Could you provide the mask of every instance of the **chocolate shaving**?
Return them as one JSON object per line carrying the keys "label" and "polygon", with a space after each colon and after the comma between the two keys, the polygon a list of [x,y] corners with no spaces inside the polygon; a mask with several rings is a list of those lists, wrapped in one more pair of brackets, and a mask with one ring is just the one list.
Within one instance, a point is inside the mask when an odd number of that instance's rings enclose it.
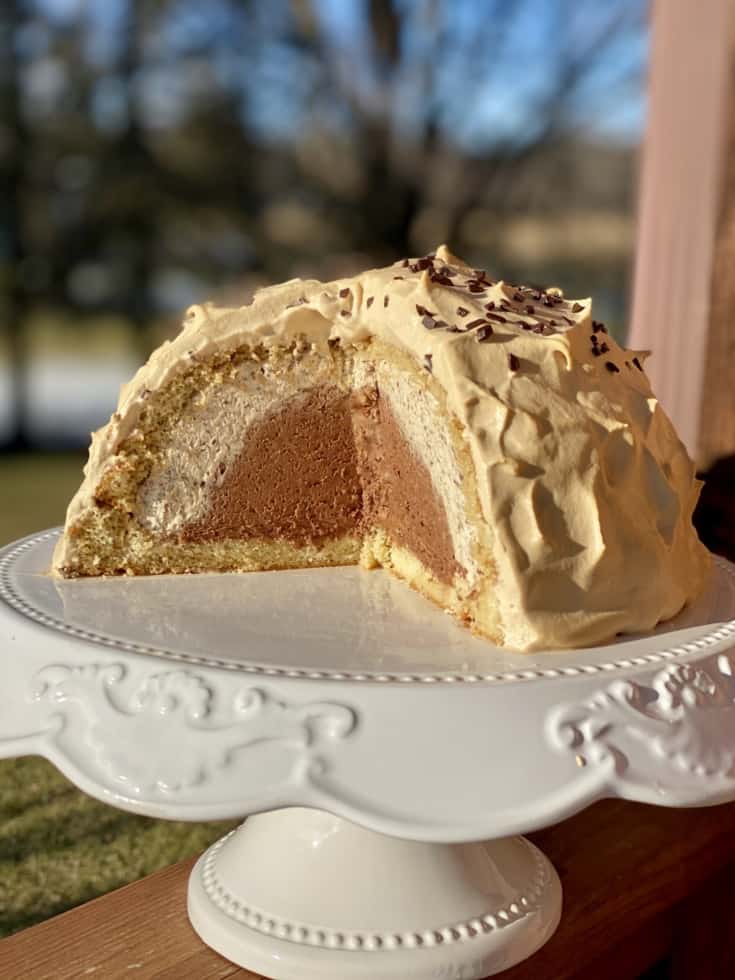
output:
{"label": "chocolate shaving", "polygon": [[604,342],[599,346],[600,353],[604,353],[609,352],[610,348],[606,342]]}
{"label": "chocolate shaving", "polygon": [[468,290],[473,293],[480,293],[486,291],[486,287],[480,283],[472,282],[468,284]]}
{"label": "chocolate shaving", "polygon": [[349,317],[352,313],[348,310],[341,310],[340,312],[340,316],[345,317]]}
{"label": "chocolate shaving", "polygon": [[512,297],[515,302],[523,302],[524,298],[521,292],[515,292]]}
{"label": "chocolate shaving", "polygon": [[632,360],[633,364],[638,368],[638,370],[642,371],[644,370],[637,356],[634,356]]}
{"label": "chocolate shaving", "polygon": [[441,320],[436,320],[433,315],[428,313],[422,317],[422,325],[427,329],[431,330],[447,326],[446,322]]}
{"label": "chocolate shaving", "polygon": [[602,322],[592,320],[592,328],[593,332],[598,332],[607,333],[607,329]]}
{"label": "chocolate shaving", "polygon": [[433,317],[436,315],[420,304],[416,304],[416,310],[419,316],[428,316]]}
{"label": "chocolate shaving", "polygon": [[343,287],[345,288],[340,289],[339,294],[338,294],[340,298],[345,298],[350,295],[350,289],[346,287]]}
{"label": "chocolate shaving", "polygon": [[493,334],[493,327],[489,324],[485,324],[478,329],[475,335],[475,339],[479,342],[483,342],[490,338]]}
{"label": "chocolate shaving", "polygon": [[468,315],[470,311],[462,306],[458,306],[456,310],[456,314],[461,317],[464,317]]}
{"label": "chocolate shaving", "polygon": [[617,365],[610,361],[606,361],[605,366],[608,371],[612,373],[619,373],[620,370]]}
{"label": "chocolate shaving", "polygon": [[584,306],[581,304],[577,302],[575,302],[572,306],[572,312],[576,313],[581,312],[584,310]]}
{"label": "chocolate shaving", "polygon": [[469,330],[473,329],[477,327],[482,326],[486,324],[486,320],[483,318],[479,318],[470,322],[466,325],[466,329]]}
{"label": "chocolate shaving", "polygon": [[424,355],[423,361],[423,365],[428,372],[433,373],[433,359],[432,354],[428,353]]}
{"label": "chocolate shaving", "polygon": [[525,308],[525,312],[530,315],[534,314],[536,308],[532,305],[527,305]]}
{"label": "chocolate shaving", "polygon": [[495,302],[493,301],[489,301],[485,306],[484,308],[489,311],[495,310],[496,306]]}
{"label": "chocolate shaving", "polygon": [[384,308],[388,307],[390,301],[390,297],[387,295],[385,295],[383,300],[383,304]]}
{"label": "chocolate shaving", "polygon": [[454,284],[451,278],[444,274],[438,273],[431,273],[430,278],[433,283],[443,285],[449,286],[453,286]]}
{"label": "chocolate shaving", "polygon": [[506,317],[504,317],[497,313],[486,313],[486,319],[501,323],[506,323],[508,322]]}
{"label": "chocolate shaving", "polygon": [[519,370],[520,366],[520,360],[515,354],[511,353],[509,355],[509,366],[511,371],[515,372]]}
{"label": "chocolate shaving", "polygon": [[371,296],[367,298],[366,303],[367,308],[371,307],[374,301],[374,296]]}

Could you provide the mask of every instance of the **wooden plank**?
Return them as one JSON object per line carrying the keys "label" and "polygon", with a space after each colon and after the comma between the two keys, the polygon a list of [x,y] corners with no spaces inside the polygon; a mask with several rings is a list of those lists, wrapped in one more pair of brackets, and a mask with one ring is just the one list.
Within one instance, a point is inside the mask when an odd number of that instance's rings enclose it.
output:
{"label": "wooden plank", "polygon": [[200,980],[253,979],[255,975],[239,968],[220,957],[201,943],[189,924],[186,912],[186,883],[194,860],[190,859],[133,883],[0,942],[0,976],[5,980],[114,980],[118,978],[181,980],[190,977]]}
{"label": "wooden plank", "polygon": [[[735,804],[711,809],[671,810],[608,800],[556,826],[530,836],[554,862],[564,887],[564,913],[557,933],[537,955],[503,975],[509,980],[536,980],[543,976],[553,976],[555,980],[571,980],[594,976],[596,980],[626,980],[656,962],[662,954],[660,936],[672,933],[670,921],[679,903],[726,864],[735,861]],[[638,942],[648,931],[651,945],[643,962],[635,962],[635,973],[620,972],[618,962],[624,944]],[[604,962],[614,950],[614,955],[605,969]],[[624,955],[629,956],[637,951],[627,949]]]}
{"label": "wooden plank", "polygon": [[733,910],[732,897],[735,890],[735,865],[729,865],[683,902],[677,911],[675,937],[671,959],[671,980],[690,980],[694,977],[735,978],[735,942],[733,938]]}
{"label": "wooden plank", "polygon": [[[687,945],[673,939],[693,922],[693,909],[713,912],[711,896],[719,896],[715,903],[725,917],[735,873],[722,868],[735,867],[735,803],[711,809],[670,810],[607,800],[558,825],[530,835],[555,864],[563,881],[565,906],[562,922],[554,938],[535,956],[503,974],[505,980],[583,980],[629,980],[674,949],[687,970],[709,940],[705,921]],[[234,966],[203,945],[188,924],[185,907],[187,881],[192,862],[188,860],[0,942],[0,976],[5,980],[82,980],[86,978],[157,980],[256,980],[256,975]],[[717,926],[718,963],[730,963],[735,951],[733,929]],[[682,921],[688,896],[693,902]],[[733,975],[731,970],[708,975]]]}
{"label": "wooden plank", "polygon": [[[632,932],[618,939],[615,945],[607,948],[590,962],[583,956],[584,965],[579,968],[573,967],[570,976],[577,980],[633,980],[649,970],[651,966],[667,959],[673,942],[673,924],[668,916],[660,915],[646,919]],[[566,959],[572,963],[578,958],[576,950],[566,951]],[[546,968],[541,966],[542,973],[535,976],[535,980],[545,979],[547,974],[543,972]]]}

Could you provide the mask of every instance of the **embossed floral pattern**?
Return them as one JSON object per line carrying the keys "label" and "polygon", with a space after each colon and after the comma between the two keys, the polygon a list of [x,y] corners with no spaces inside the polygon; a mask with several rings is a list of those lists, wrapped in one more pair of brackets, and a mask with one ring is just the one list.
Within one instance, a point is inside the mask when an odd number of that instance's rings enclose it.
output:
{"label": "embossed floral pattern", "polygon": [[235,767],[243,751],[264,743],[283,742],[294,750],[295,763],[307,772],[310,766],[324,770],[324,760],[314,753],[328,741],[348,736],[355,724],[355,712],[343,705],[324,702],[289,704],[259,687],[244,687],[227,676],[219,683],[188,670],[178,669],[132,678],[127,665],[94,663],[82,665],[49,665],[38,672],[30,697],[55,707],[49,718],[49,730],[64,731],[73,727],[86,743],[96,763],[114,783],[123,784],[128,794],[170,795],[208,780],[216,770]]}
{"label": "embossed floral pattern", "polygon": [[607,768],[630,783],[657,785],[662,774],[656,763],[669,767],[668,785],[675,773],[686,782],[699,783],[703,780],[724,783],[735,778],[735,681],[733,677],[733,653],[709,658],[696,664],[672,664],[657,672],[651,679],[615,681],[580,704],[567,704],[553,709],[547,721],[548,738],[557,750],[573,752],[579,766],[590,764]]}

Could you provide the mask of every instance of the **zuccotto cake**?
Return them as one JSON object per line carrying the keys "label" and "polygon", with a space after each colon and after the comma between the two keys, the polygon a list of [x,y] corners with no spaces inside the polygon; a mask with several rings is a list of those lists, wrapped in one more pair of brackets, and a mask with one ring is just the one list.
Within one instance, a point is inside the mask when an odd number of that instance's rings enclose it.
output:
{"label": "zuccotto cake", "polygon": [[641,354],[621,348],[593,318],[590,300],[566,301],[558,292],[512,286],[465,265],[443,246],[434,254],[331,283],[295,280],[263,290],[244,308],[192,307],[176,340],[163,344],[121,393],[118,410],[93,439],[82,485],[71,503],[53,564],[60,576],[263,570],[354,563],[385,567],[492,642],[524,650],[576,646],[605,640],[620,632],[645,630],[674,615],[703,589],[710,561],[690,522],[699,489],[692,462],[650,389]]}

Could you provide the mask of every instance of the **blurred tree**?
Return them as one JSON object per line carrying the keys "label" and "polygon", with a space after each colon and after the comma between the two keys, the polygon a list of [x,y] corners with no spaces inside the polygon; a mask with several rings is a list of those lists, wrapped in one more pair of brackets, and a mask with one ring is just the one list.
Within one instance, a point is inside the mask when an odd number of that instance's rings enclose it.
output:
{"label": "blurred tree", "polygon": [[104,181],[118,190],[114,198],[117,214],[111,215],[113,226],[117,225],[120,244],[126,253],[128,274],[123,298],[123,309],[133,326],[141,351],[145,356],[147,344],[144,335],[149,324],[153,307],[151,281],[156,261],[155,247],[156,227],[155,187],[150,186],[157,176],[147,149],[140,113],[137,79],[141,66],[144,3],[132,2],[127,4],[119,42],[119,77],[125,97],[124,124],[106,160]]}
{"label": "blurred tree", "polygon": [[16,41],[24,21],[22,0],[6,0],[0,7],[0,197],[2,213],[2,314],[5,325],[10,364],[11,395],[9,400],[13,414],[7,448],[16,451],[28,449],[26,373],[27,358],[26,335],[23,329],[27,302],[23,264],[26,254],[21,204],[24,188],[24,164],[28,151],[28,135],[21,109],[20,61]]}
{"label": "blurred tree", "polygon": [[[587,275],[596,261],[594,249],[569,243],[583,238],[587,211],[606,214],[632,211],[632,153],[624,142],[604,143],[604,124],[639,91],[645,48],[645,0],[593,0],[584,6],[568,0],[250,0],[104,0],[62,4],[55,0],[10,0],[0,5],[2,137],[0,147],[6,205],[2,213],[4,318],[13,359],[14,447],[27,443],[23,366],[29,317],[42,308],[92,325],[104,314],[117,314],[129,324],[139,353],[149,348],[153,321],[226,284],[241,301],[255,283],[302,274],[333,275],[366,263],[421,253],[444,239],[471,260],[514,276],[556,277],[572,289],[582,253]],[[608,282],[622,296],[628,244],[608,230],[609,253],[600,253],[598,283]],[[545,222],[542,231],[517,219],[525,215]]]}
{"label": "blurred tree", "polygon": [[[308,94],[309,118],[318,128],[318,140],[332,143],[336,152],[348,153],[355,173],[347,194],[335,195],[333,174],[312,164],[310,143],[295,146],[295,159],[301,164],[300,183],[317,179],[337,221],[346,226],[345,236],[366,251],[398,255],[428,249],[441,238],[460,245],[466,237],[465,218],[481,202],[498,217],[494,251],[499,252],[503,216],[550,197],[547,182],[527,179],[539,155],[548,157],[559,142],[574,145],[590,122],[590,112],[580,113],[585,94],[609,51],[632,44],[644,28],[645,6],[638,0],[588,4],[582,17],[572,0],[551,0],[546,4],[501,0],[468,3],[433,0],[410,4],[396,0],[371,0],[352,49],[341,50],[316,14],[318,0],[293,0],[295,39],[309,55],[314,82]],[[641,79],[642,61],[629,60],[618,77],[608,77],[607,100],[624,97]],[[517,79],[512,106],[505,109],[516,118],[482,122],[489,106],[507,101],[507,71]],[[336,132],[321,121],[335,119],[346,121]],[[326,160],[332,156],[321,148],[320,155]]]}

